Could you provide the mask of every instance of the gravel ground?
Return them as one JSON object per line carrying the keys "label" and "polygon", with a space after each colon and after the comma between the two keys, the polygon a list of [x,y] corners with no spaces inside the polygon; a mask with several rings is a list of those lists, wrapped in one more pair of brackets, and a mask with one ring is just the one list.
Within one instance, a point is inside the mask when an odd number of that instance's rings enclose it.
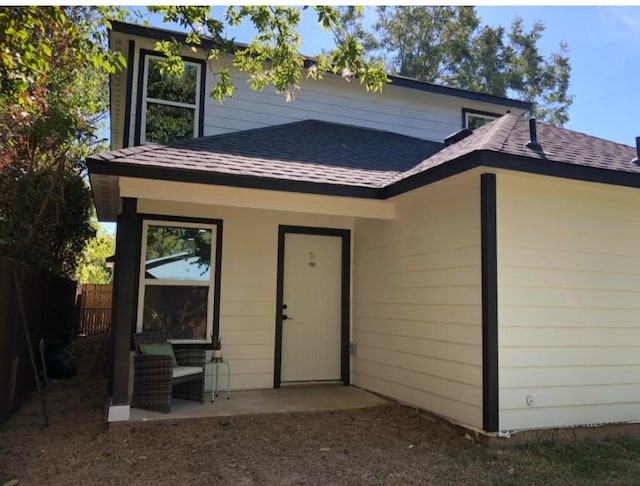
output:
{"label": "gravel ground", "polygon": [[[20,485],[146,485],[169,484],[262,485],[294,485],[505,484],[601,484],[604,477],[581,474],[580,462],[558,461],[543,448],[490,449],[469,439],[452,427],[400,405],[387,405],[365,409],[318,413],[300,413],[244,416],[220,419],[193,419],[171,424],[163,423],[109,427],[105,425],[105,382],[101,374],[83,372],[93,356],[94,338],[77,340],[72,350],[78,361],[80,373],[75,378],[50,383],[46,390],[51,425],[44,429],[40,403],[35,396],[7,422],[0,425],[0,486],[15,481]],[[628,477],[638,478],[639,447],[624,468],[631,471]],[[607,472],[606,483],[627,484],[625,477],[616,477]]]}

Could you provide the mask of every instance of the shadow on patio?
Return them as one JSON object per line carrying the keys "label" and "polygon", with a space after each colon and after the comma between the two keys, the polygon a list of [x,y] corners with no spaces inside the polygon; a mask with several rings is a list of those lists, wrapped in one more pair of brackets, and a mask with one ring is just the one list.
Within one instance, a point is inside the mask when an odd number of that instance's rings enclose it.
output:
{"label": "shadow on patio", "polygon": [[381,397],[352,386],[319,386],[317,387],[296,387],[267,390],[239,391],[231,393],[231,398],[227,400],[225,391],[219,392],[215,402],[210,402],[211,396],[208,392],[205,396],[205,404],[185,400],[173,399],[171,405],[171,413],[167,414],[131,408],[129,422],[155,421],[224,416],[332,410],[360,408],[370,407],[390,403]]}

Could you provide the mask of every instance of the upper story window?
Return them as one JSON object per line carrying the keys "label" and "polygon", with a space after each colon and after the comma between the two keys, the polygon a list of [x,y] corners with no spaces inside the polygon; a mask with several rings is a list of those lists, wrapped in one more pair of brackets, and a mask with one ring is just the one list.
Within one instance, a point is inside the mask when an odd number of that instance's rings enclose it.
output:
{"label": "upper story window", "polygon": [[184,60],[184,70],[181,76],[165,74],[161,76],[159,63],[163,58],[141,51],[140,74],[138,104],[139,114],[136,127],[136,145],[147,143],[161,143],[200,136],[202,132],[203,103],[202,96],[204,78],[203,73],[203,64],[195,60]]}
{"label": "upper story window", "polygon": [[501,116],[500,114],[478,111],[463,109],[462,112],[463,124],[463,128],[467,128],[471,130],[474,130],[490,122],[495,120]]}

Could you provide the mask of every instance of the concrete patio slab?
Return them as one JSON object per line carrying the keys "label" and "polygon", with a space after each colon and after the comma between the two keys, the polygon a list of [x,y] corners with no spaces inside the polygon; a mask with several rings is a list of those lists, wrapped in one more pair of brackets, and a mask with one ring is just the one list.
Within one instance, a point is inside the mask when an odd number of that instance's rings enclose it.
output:
{"label": "concrete patio slab", "polygon": [[167,414],[131,408],[129,422],[140,422],[240,415],[333,410],[370,407],[390,403],[381,397],[352,386],[319,386],[317,387],[297,387],[268,390],[240,391],[231,393],[231,398],[227,401],[226,392],[221,392],[216,398],[215,402],[210,402],[210,394],[207,394],[205,404],[176,399],[172,400],[172,408],[171,413]]}

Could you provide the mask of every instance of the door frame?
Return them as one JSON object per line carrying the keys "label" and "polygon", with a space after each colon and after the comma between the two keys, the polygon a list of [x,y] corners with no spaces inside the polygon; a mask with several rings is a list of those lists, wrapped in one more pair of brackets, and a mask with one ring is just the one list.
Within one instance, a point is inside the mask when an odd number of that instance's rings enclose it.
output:
{"label": "door frame", "polygon": [[278,232],[277,279],[276,312],[275,343],[274,374],[274,389],[280,388],[281,382],[282,346],[282,325],[284,281],[285,238],[286,234],[297,234],[341,237],[341,323],[340,330],[341,334],[340,345],[341,372],[340,378],[344,386],[350,386],[350,360],[349,351],[350,329],[350,305],[351,281],[350,277],[351,253],[351,230],[345,229],[299,226],[279,225]]}

